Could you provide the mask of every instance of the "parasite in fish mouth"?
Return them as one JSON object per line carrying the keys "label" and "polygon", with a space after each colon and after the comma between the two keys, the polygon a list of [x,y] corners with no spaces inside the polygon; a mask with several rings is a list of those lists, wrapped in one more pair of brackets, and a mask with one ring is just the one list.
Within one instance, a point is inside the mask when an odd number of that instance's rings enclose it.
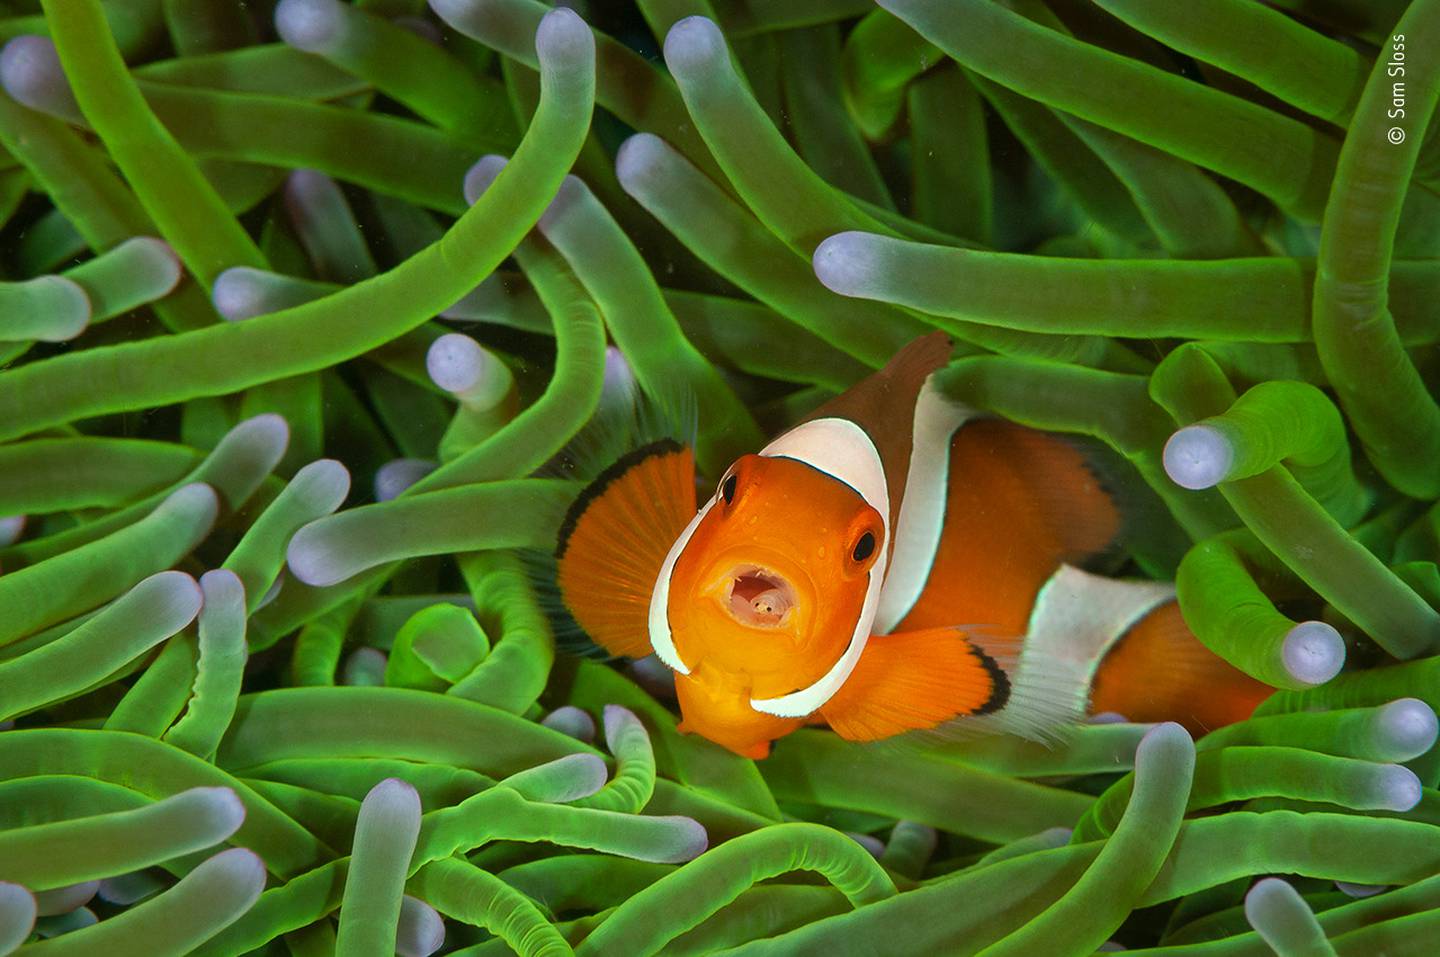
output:
{"label": "parasite in fish mouth", "polygon": [[725,602],[732,616],[741,623],[755,627],[779,627],[796,601],[794,590],[783,577],[771,571],[755,566],[743,566],[732,570],[725,596]]}

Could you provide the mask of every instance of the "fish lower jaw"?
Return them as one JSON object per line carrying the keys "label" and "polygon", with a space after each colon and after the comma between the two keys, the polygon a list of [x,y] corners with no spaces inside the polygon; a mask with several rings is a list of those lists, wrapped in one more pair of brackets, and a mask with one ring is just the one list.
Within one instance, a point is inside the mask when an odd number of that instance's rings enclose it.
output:
{"label": "fish lower jaw", "polygon": [[721,602],[732,618],[742,625],[754,628],[783,628],[798,602],[796,590],[785,578],[772,570],[756,565],[740,565],[731,570],[726,584],[720,596]]}

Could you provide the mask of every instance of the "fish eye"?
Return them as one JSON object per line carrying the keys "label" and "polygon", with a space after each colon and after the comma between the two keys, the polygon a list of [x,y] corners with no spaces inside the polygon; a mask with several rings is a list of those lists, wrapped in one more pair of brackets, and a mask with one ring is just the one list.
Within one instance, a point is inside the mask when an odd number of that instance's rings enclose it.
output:
{"label": "fish eye", "polygon": [[732,474],[723,481],[721,488],[721,494],[725,502],[729,504],[733,502],[737,485],[737,476]]}
{"label": "fish eye", "polygon": [[858,563],[863,562],[874,553],[876,540],[875,536],[872,532],[866,531],[855,544],[852,554],[852,559]]}

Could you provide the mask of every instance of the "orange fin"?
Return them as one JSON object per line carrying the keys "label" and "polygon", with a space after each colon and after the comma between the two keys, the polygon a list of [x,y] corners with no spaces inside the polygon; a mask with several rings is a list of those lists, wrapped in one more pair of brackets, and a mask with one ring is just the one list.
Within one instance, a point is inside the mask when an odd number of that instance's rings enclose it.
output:
{"label": "orange fin", "polygon": [[853,673],[820,712],[839,736],[856,741],[875,740],[918,729],[932,728],[957,717],[989,714],[1004,707],[1009,697],[1010,679],[997,661],[958,627],[940,627],[871,637]]}
{"label": "orange fin", "polygon": [[839,417],[855,423],[868,435],[880,457],[891,494],[891,523],[897,522],[902,499],[899,491],[905,487],[912,450],[914,417],[919,397],[930,375],[948,363],[952,352],[952,341],[942,332],[933,332],[912,341],[895,354],[886,366],[812,412],[802,422],[829,417]]}
{"label": "orange fin", "polygon": [[[882,369],[870,375],[812,413],[807,419],[840,416],[856,422],[876,441],[896,431],[907,436],[919,394],[929,376],[950,361],[953,345],[947,334],[937,331],[914,339],[896,353]],[[908,428],[896,429],[896,423],[904,423]]]}
{"label": "orange fin", "polygon": [[556,551],[557,581],[563,605],[579,626],[611,655],[641,657],[652,653],[648,633],[648,612],[652,590],[667,552],[696,512],[695,469],[692,450],[671,439],[662,439],[628,453],[599,475],[577,498],[561,527]]}
{"label": "orange fin", "polygon": [[1233,667],[1203,645],[1184,622],[1176,602],[1161,605],[1133,626],[1102,660],[1092,685],[1091,713],[1116,712],[1135,722],[1176,720],[1197,736],[1218,727],[1245,719],[1273,689]]}

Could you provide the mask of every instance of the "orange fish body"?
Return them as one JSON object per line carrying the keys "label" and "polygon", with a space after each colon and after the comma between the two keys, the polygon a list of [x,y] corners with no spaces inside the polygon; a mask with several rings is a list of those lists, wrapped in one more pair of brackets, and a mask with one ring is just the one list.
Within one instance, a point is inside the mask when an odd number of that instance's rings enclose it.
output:
{"label": "orange fish body", "polygon": [[1120,712],[1132,720],[1177,719],[1197,730],[1241,719],[1270,691],[1210,653],[1184,627],[1167,584],[1106,579],[1075,567],[1113,543],[1121,517],[1077,449],[1054,437],[971,413],[933,390],[929,376],[949,360],[949,340],[938,333],[913,342],[885,367],[724,473],[711,498],[696,509],[691,457],[672,441],[633,453],[586,490],[565,523],[558,552],[561,596],[578,623],[611,654],[656,656],[674,671],[684,730],[698,733],[746,757],[764,758],[774,740],[807,723],[824,722],[846,739],[871,740],[954,722],[1045,738],[1090,710]]}

